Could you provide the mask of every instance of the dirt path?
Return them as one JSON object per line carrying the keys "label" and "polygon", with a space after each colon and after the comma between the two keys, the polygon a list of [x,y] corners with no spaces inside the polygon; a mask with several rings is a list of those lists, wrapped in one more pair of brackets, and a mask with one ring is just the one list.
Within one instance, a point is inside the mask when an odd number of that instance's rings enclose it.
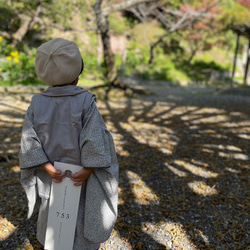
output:
{"label": "dirt path", "polygon": [[[155,94],[129,99],[118,96],[110,101],[97,101],[100,111],[109,129],[113,134],[120,165],[119,214],[115,229],[111,237],[105,244],[104,249],[238,249],[247,249],[250,244],[249,190],[250,150],[250,97],[242,95],[229,93],[210,88],[184,88],[146,85],[146,88]],[[36,89],[29,90],[17,89],[7,93],[1,90],[0,109],[0,189],[0,249],[42,249],[35,237],[35,218],[28,221],[24,219],[27,212],[26,198],[19,184],[20,175],[17,158],[22,124],[25,112],[33,93],[40,91]]]}

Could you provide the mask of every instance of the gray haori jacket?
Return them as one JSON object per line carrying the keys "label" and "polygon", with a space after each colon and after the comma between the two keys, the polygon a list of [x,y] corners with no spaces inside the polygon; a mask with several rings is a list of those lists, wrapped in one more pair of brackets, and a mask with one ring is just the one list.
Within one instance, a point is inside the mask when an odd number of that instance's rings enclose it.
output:
{"label": "gray haori jacket", "polygon": [[[26,193],[28,201],[28,219],[39,210],[39,213],[43,213],[44,206],[41,206],[43,202],[49,200],[50,194],[51,178],[41,166],[43,163],[57,161],[79,165],[86,168],[95,168],[87,181],[85,187],[85,191],[80,195],[85,195],[83,202],[79,204],[79,210],[84,212],[81,221],[78,221],[83,229],[83,236],[88,240],[92,242],[103,242],[108,239],[115,224],[117,216],[118,188],[118,171],[119,167],[112,137],[107,128],[95,104],[95,96],[89,92],[76,86],[69,85],[60,87],[50,87],[44,92],[33,97],[30,105],[27,111],[22,133],[20,154],[19,154],[21,173],[21,183]],[[45,237],[43,229],[39,234],[39,228],[37,228],[40,240],[43,243]]]}

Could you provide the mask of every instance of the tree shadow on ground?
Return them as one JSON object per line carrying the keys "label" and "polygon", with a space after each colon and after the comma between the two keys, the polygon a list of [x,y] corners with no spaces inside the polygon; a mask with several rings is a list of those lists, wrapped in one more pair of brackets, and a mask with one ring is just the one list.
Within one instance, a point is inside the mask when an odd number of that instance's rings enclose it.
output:
{"label": "tree shadow on ground", "polygon": [[[182,95],[178,97],[169,92],[162,101],[131,99],[124,101],[108,101],[98,103],[100,111],[113,135],[120,164],[119,217],[115,226],[115,230],[126,245],[128,249],[244,249],[250,244],[249,239],[250,220],[249,215],[249,173],[250,120],[249,99],[227,96],[198,96]],[[1,249],[16,249],[29,245],[29,239],[35,249],[42,249],[35,238],[36,217],[28,221],[24,219],[27,213],[26,199],[19,182],[20,176],[17,156],[22,123],[29,98],[19,99],[13,98],[11,106],[1,105],[1,126],[2,151],[0,183],[1,187],[0,204],[0,223],[3,218],[7,218],[9,237],[1,238]],[[19,106],[21,101],[25,107]],[[8,157],[2,157],[6,153]]]}
{"label": "tree shadow on ground", "polygon": [[133,249],[159,249],[163,247],[171,249],[180,249],[184,247],[192,249],[245,249],[249,243],[247,227],[249,229],[249,215],[248,211],[249,199],[247,195],[249,188],[249,180],[247,176],[249,172],[250,121],[249,100],[239,101],[225,97],[199,97],[193,98],[189,96],[178,100],[165,97],[166,101],[160,102],[126,101],[122,107],[115,107],[116,103],[107,102],[103,109],[110,111],[104,115],[105,122],[110,122],[110,127],[114,135],[120,166],[120,195],[119,216],[116,228],[121,236],[129,242]]}
{"label": "tree shadow on ground", "polygon": [[0,138],[1,142],[0,147],[1,154],[0,155],[0,187],[1,191],[0,196],[0,249],[22,249],[30,246],[30,239],[34,238],[35,232],[36,219],[35,217],[30,220],[25,219],[27,216],[27,203],[25,195],[20,183],[20,172],[18,156],[19,151],[21,131],[26,109],[30,101],[30,97],[27,98],[25,95],[15,95],[7,92],[6,95],[1,95],[0,108],[0,124],[1,128],[0,133]]}

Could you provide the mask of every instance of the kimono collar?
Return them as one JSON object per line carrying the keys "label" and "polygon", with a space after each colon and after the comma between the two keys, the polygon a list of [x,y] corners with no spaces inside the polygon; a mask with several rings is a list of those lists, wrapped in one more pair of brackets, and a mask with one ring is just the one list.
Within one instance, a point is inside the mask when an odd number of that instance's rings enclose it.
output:
{"label": "kimono collar", "polygon": [[88,92],[88,91],[77,86],[73,85],[65,85],[67,86],[50,87],[45,91],[41,93],[42,95],[46,96],[55,97],[68,96],[72,96],[80,94],[84,92]]}

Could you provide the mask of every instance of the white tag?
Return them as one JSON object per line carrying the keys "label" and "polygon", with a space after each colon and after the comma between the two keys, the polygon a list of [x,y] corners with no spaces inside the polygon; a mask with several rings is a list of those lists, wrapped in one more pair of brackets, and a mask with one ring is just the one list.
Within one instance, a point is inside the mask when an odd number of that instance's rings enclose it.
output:
{"label": "white tag", "polygon": [[[50,198],[49,207],[48,220],[46,232],[45,243],[44,249],[49,250],[72,250],[73,248],[75,232],[76,223],[78,212],[79,202],[81,190],[81,186],[74,186],[74,182],[69,178],[71,172],[69,172],[67,177],[60,183],[55,183],[52,181]],[[78,172],[83,168],[80,166],[58,162],[54,162],[54,167],[61,170],[63,172],[68,170],[74,173]]]}

